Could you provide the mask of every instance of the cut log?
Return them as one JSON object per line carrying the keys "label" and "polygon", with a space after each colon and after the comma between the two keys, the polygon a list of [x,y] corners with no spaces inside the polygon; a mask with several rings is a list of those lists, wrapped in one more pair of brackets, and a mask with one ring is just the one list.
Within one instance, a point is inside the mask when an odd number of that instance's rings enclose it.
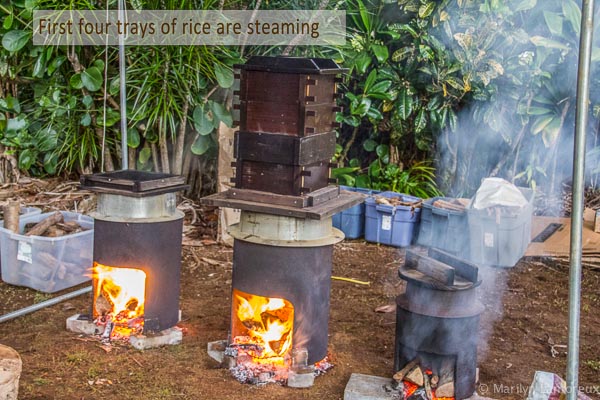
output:
{"label": "cut log", "polygon": [[454,393],[455,391],[454,387],[454,383],[455,382],[452,381],[439,385],[435,392],[436,397],[454,397]]}
{"label": "cut log", "polygon": [[454,283],[455,272],[454,268],[432,258],[424,256],[410,250],[406,250],[405,267],[409,269],[414,269],[440,282],[445,285],[453,285]]}
{"label": "cut log", "polygon": [[476,283],[478,280],[478,269],[479,269],[476,265],[455,256],[442,250],[430,247],[428,251],[428,256],[438,261],[450,266],[455,269],[455,274],[460,276],[466,279],[471,282]]}
{"label": "cut log", "polygon": [[417,366],[411,370],[405,377],[404,380],[405,380],[416,385],[420,387],[424,386],[424,376],[423,372],[419,366]]}
{"label": "cut log", "polygon": [[45,233],[44,236],[49,237],[60,237],[65,235],[66,233],[65,231],[60,228],[57,225],[53,225],[48,228]]}
{"label": "cut log", "polygon": [[19,225],[20,207],[20,203],[15,201],[10,201],[7,205],[3,207],[4,221],[4,228],[15,233],[19,233]]}
{"label": "cut log", "polygon": [[439,382],[439,376],[434,374],[435,375],[432,375],[430,379],[430,383],[431,387],[435,389],[437,386]]}
{"label": "cut log", "polygon": [[76,233],[85,229],[80,226],[80,224],[75,221],[65,221],[67,222],[57,223],[56,226],[65,232],[72,233]]}
{"label": "cut log", "polygon": [[19,380],[22,368],[22,363],[19,354],[12,348],[0,344],[0,399],[5,400],[17,400],[18,394]]}
{"label": "cut log", "polygon": [[436,200],[432,205],[437,208],[440,208],[448,210],[460,212],[464,212],[465,211],[465,207],[461,204],[457,204],[443,200]]}
{"label": "cut log", "polygon": [[426,395],[429,400],[432,400],[433,398],[433,394],[430,382],[430,378],[429,375],[425,374],[423,374],[424,387]]}
{"label": "cut log", "polygon": [[59,212],[55,212],[45,219],[41,221],[28,231],[24,236],[39,236],[43,235],[46,230],[51,226],[59,222],[63,222],[63,215]]}
{"label": "cut log", "polygon": [[397,382],[399,383],[403,380],[407,373],[411,371],[417,364],[417,359],[414,359],[407,364],[400,370],[393,375],[393,379]]}

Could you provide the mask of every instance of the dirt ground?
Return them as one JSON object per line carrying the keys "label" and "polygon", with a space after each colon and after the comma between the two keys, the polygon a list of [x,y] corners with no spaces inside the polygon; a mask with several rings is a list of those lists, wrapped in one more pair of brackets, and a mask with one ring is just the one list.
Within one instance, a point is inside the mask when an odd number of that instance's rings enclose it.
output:
{"label": "dirt ground", "polygon": [[[183,247],[181,300],[183,339],[182,345],[139,351],[124,345],[116,345],[107,353],[97,341],[65,331],[65,321],[69,316],[89,310],[92,297],[85,295],[13,320],[0,324],[0,343],[15,348],[24,360],[20,388],[20,399],[283,399],[342,399],[346,384],[352,372],[389,377],[393,372],[395,312],[374,312],[377,307],[393,303],[396,296],[404,290],[404,283],[398,278],[397,270],[404,257],[404,250],[367,243],[361,240],[347,241],[335,246],[333,275],[369,282],[367,286],[334,279],[332,283],[329,334],[329,351],[335,367],[326,374],[316,378],[314,386],[308,389],[292,389],[273,384],[262,387],[240,384],[207,355],[206,346],[208,342],[226,338],[229,324],[232,249],[204,240],[205,245]],[[480,394],[497,399],[523,399],[536,370],[550,371],[565,377],[568,328],[568,270],[548,263],[522,261],[512,269],[486,269],[482,271],[484,281],[479,293],[486,309],[482,316],[479,341]],[[600,270],[585,269],[583,274],[579,382],[593,399],[600,398]],[[63,293],[48,295],[29,289],[0,283],[0,315]]]}

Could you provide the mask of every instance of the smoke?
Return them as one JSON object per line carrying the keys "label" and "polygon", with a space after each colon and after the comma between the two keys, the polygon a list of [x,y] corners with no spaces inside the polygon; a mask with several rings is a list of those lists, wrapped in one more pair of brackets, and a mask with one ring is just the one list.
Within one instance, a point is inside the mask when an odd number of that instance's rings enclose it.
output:
{"label": "smoke", "polygon": [[[578,46],[580,11],[574,0],[550,1],[515,2],[507,1],[487,6],[461,1],[450,2],[445,10],[446,20],[429,32],[443,44],[454,59],[460,63],[463,81],[469,83],[472,92],[466,94],[464,108],[458,113],[456,129],[443,131],[437,142],[437,162],[445,191],[451,195],[471,197],[484,177],[499,176],[521,186],[531,186],[548,195],[560,194],[561,183],[569,181],[572,173]],[[596,145],[598,122],[590,118],[588,151]],[[592,62],[592,89],[597,79],[594,74],[597,62]],[[592,92],[590,96],[593,107],[599,99],[598,93]],[[593,168],[588,168],[590,177]]]}

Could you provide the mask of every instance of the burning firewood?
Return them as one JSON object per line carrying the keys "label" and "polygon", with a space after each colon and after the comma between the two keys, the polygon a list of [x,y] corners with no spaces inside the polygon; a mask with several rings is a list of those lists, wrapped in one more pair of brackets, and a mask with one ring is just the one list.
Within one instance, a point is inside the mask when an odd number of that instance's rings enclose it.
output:
{"label": "burning firewood", "polygon": [[396,382],[401,383],[408,372],[410,372],[416,365],[417,367],[417,359],[415,359],[411,361],[399,371],[394,374],[393,378]]}
{"label": "burning firewood", "polygon": [[433,394],[430,382],[430,376],[427,374],[423,374],[424,387],[426,395],[429,400],[432,400],[433,398]]}
{"label": "burning firewood", "polygon": [[454,397],[454,393],[455,389],[453,380],[440,385],[436,390],[436,397]]}
{"label": "burning firewood", "polygon": [[49,227],[55,224],[64,220],[62,213],[56,212],[51,215],[37,224],[26,233],[25,232],[25,236],[40,236],[44,234]]}
{"label": "burning firewood", "polygon": [[424,374],[420,366],[416,365],[405,377],[404,380],[405,380],[416,385],[420,387],[424,386]]}
{"label": "burning firewood", "polygon": [[439,381],[438,386],[436,390],[436,397],[454,397],[454,393],[455,389],[454,384],[454,362],[449,359],[444,359],[441,365],[439,375]]}

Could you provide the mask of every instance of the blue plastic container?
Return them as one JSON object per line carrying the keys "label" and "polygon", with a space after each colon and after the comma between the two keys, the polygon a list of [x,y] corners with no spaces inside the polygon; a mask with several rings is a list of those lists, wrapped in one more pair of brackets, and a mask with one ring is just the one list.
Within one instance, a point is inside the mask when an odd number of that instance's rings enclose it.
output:
{"label": "blue plastic container", "polygon": [[[365,204],[363,202],[336,214],[332,218],[334,227],[341,230],[345,235],[345,239],[356,239],[361,237],[364,235],[365,215]],[[340,189],[353,192],[357,192],[368,195],[378,194],[381,191],[369,189],[344,186],[340,186]]]}
{"label": "blue plastic container", "polygon": [[456,211],[433,206],[434,202],[441,199],[450,202],[454,199],[442,197],[434,197],[423,202],[417,243],[423,246],[434,247],[464,258],[469,258],[469,233],[467,215],[466,210],[462,211]]}
{"label": "blue plastic container", "polygon": [[[399,247],[404,247],[409,246],[412,242],[420,220],[421,211],[421,207],[405,206],[392,206],[381,204],[377,204],[374,197],[370,197],[365,200],[366,208],[365,213],[366,217],[365,222],[365,239],[370,242],[379,243]],[[405,202],[420,202],[420,198],[394,192],[383,192],[378,195],[388,198],[400,198]]]}

